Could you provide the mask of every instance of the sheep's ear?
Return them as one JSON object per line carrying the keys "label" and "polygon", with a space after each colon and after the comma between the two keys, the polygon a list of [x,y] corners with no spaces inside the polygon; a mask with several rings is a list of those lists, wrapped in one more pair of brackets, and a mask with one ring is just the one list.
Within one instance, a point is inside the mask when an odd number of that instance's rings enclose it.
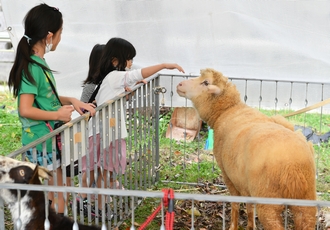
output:
{"label": "sheep's ear", "polygon": [[218,86],[214,85],[209,85],[208,88],[208,92],[212,93],[216,95],[220,94],[221,92],[221,90]]}

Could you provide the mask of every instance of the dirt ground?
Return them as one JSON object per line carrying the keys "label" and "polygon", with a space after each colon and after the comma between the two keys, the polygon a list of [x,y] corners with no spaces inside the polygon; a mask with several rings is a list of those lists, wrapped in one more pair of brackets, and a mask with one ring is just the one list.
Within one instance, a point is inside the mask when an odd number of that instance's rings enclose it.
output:
{"label": "dirt ground", "polygon": [[[204,202],[194,201],[194,210],[192,210],[192,205],[191,200],[187,200],[181,201],[182,200],[176,202],[175,211],[174,230],[190,230],[192,225],[191,218],[191,212],[193,211],[195,216],[194,219],[194,225],[195,229],[206,230],[223,229],[223,218],[225,221],[225,229],[229,229],[231,213],[231,207],[230,203],[214,202]],[[226,194],[228,190],[220,190],[210,184],[203,186],[199,186],[199,192],[205,194],[220,194],[218,193]],[[247,223],[247,218],[246,207],[245,203],[240,205],[239,222],[239,230],[246,229]],[[324,216],[326,210],[321,210],[317,218],[319,227],[316,226],[315,229],[325,229]],[[293,220],[292,215],[288,209],[287,214],[287,230],[295,229]],[[259,221],[256,214],[256,230],[263,230],[263,227]],[[285,216],[283,212],[283,224],[284,222]],[[160,216],[158,221],[161,221]]]}

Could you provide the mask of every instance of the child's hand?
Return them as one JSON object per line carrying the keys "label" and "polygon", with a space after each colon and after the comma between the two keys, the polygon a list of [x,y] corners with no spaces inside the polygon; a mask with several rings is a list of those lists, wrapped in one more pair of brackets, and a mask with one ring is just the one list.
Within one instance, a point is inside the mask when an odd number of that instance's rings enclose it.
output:
{"label": "child's hand", "polygon": [[176,69],[183,73],[185,73],[182,67],[175,63],[166,63],[165,65],[166,69]]}
{"label": "child's hand", "polygon": [[58,120],[65,122],[65,123],[70,121],[71,119],[72,111],[73,113],[74,109],[71,105],[65,105],[58,109],[59,116]]}
{"label": "child's hand", "polygon": [[136,85],[142,83],[147,84],[147,81],[145,80],[140,80],[142,81],[138,81],[136,84]]}
{"label": "child's hand", "polygon": [[[132,92],[132,89],[126,86],[124,88],[125,92]],[[137,81],[135,85],[142,83],[147,84],[147,81],[145,80],[140,80],[142,81]]]}
{"label": "child's hand", "polygon": [[126,86],[124,88],[125,92],[132,92],[132,89]]}
{"label": "child's hand", "polygon": [[83,113],[87,111],[90,112],[91,117],[92,116],[94,116],[96,112],[94,108],[95,108],[95,105],[92,103],[86,103],[78,100],[78,99],[73,98],[72,97],[71,102],[74,108],[80,115],[85,114]]}
{"label": "child's hand", "polygon": [[[94,99],[93,103],[86,103],[89,105],[93,107],[94,108],[96,108],[97,107],[96,102]],[[85,113],[89,112],[89,111],[83,108],[81,108],[82,112]]]}

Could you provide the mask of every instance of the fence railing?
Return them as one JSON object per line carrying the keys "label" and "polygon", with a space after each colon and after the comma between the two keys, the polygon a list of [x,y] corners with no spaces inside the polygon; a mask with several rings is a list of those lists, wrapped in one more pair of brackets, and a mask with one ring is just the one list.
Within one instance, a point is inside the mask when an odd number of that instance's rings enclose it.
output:
{"label": "fence railing", "polygon": [[[134,211],[144,197],[154,197],[161,198],[162,192],[147,192],[157,181],[170,182],[192,186],[204,184],[205,180],[202,175],[202,163],[206,161],[212,162],[212,171],[218,173],[217,165],[211,152],[204,150],[206,130],[197,134],[193,143],[185,140],[179,141],[170,141],[167,147],[160,143],[166,129],[172,129],[164,117],[165,113],[159,114],[164,108],[183,107],[192,107],[190,102],[177,96],[174,88],[181,80],[196,76],[187,75],[179,76],[163,74],[150,78],[148,84],[136,86],[133,92],[120,95],[97,107],[98,116],[88,123],[88,114],[78,117],[34,142],[10,154],[10,157],[24,160],[26,151],[31,149],[36,160],[36,145],[42,145],[44,154],[46,151],[46,140],[52,138],[53,152],[55,152],[55,136],[60,133],[62,141],[62,161],[61,166],[64,171],[68,165],[71,175],[77,174],[68,178],[68,182],[64,187],[52,186],[32,186],[28,189],[39,189],[46,192],[53,191],[64,192],[70,195],[69,202],[74,206],[66,208],[65,214],[71,213],[74,208],[75,200],[82,193],[86,193],[89,200],[95,200],[95,208],[98,209],[97,198],[94,194],[104,194],[102,201],[107,203],[111,218],[106,219],[92,218],[90,211],[86,220],[82,209],[73,218],[80,222],[102,224],[110,229],[119,225],[130,216],[134,219]],[[330,97],[330,84],[322,83],[284,81],[256,79],[230,79],[241,93],[242,101],[255,108],[272,110],[276,113],[281,110],[288,111],[302,108]],[[112,172],[108,171],[100,188],[96,188],[91,181],[91,173],[96,179],[99,177],[97,163],[96,148],[93,149],[94,158],[89,157],[90,143],[97,144],[96,138],[89,142],[89,136],[95,137],[98,132],[100,145],[108,153],[112,152],[111,143],[115,143],[116,135],[120,135],[126,129],[128,134],[126,140],[126,169],[120,167]],[[213,195],[175,193],[176,199],[191,200],[191,205],[197,200],[220,202],[244,202],[272,204],[297,205],[322,207],[329,206],[329,202],[321,201],[309,201],[237,197]],[[324,116],[329,112],[330,105],[315,110],[319,115],[318,132],[322,132],[326,124]],[[85,155],[87,162],[92,162],[93,169],[87,163],[87,182],[92,185],[88,188],[82,188],[83,177],[82,159]],[[202,177],[191,180],[187,167],[192,165],[197,165],[196,169]],[[110,189],[109,180],[116,181],[127,190],[116,190]],[[4,215],[4,210],[0,207],[0,229],[7,229],[1,220]],[[118,160],[112,153],[112,160],[116,165],[123,155],[119,149]],[[102,168],[106,167],[110,159],[108,155],[101,162]],[[164,167],[176,174],[162,174]],[[26,189],[26,185],[15,185],[14,189]],[[176,167],[179,163],[182,170],[178,173],[184,176],[178,176]],[[0,184],[0,189],[10,188],[11,185]],[[122,113],[125,113],[125,127],[122,126]],[[316,152],[317,166],[320,158],[320,152]],[[113,197],[111,207],[106,197]],[[226,187],[220,183],[213,183],[219,187]],[[327,151],[329,147],[325,146],[321,151]],[[192,213],[192,227],[195,218]],[[58,177],[54,172],[54,181]],[[64,174],[62,180],[67,181]],[[226,221],[222,223],[224,230]],[[101,160],[104,153],[101,150]]]}
{"label": "fence railing", "polygon": [[[293,199],[264,198],[237,196],[230,196],[203,194],[184,193],[174,192],[174,198],[176,202],[184,201],[190,203],[189,209],[186,210],[190,217],[189,222],[185,222],[187,226],[183,227],[175,227],[172,229],[194,229],[201,226],[196,223],[198,219],[204,218],[194,211],[198,204],[208,203],[209,202],[218,204],[219,209],[214,211],[220,213],[212,221],[221,223],[221,227],[216,229],[228,229],[230,221],[230,216],[226,215],[228,205],[233,202],[236,203],[249,203],[254,205],[258,204],[275,205],[281,205],[285,206],[285,211],[283,214],[283,224],[286,229],[295,229],[292,225],[293,218],[288,211],[289,206],[316,207],[317,209],[316,223],[315,228],[317,230],[324,229],[324,218],[322,221],[322,209],[330,207],[330,201],[317,201]],[[167,207],[163,204],[165,197],[163,192],[157,191],[125,190],[121,190],[101,188],[64,187],[58,186],[47,186],[19,184],[0,184],[0,189],[26,190],[35,191],[42,191],[47,198],[47,192],[59,192],[76,194],[79,193],[86,193],[90,195],[99,194],[106,197],[116,197],[119,199],[124,199],[128,196],[130,200],[129,205],[130,215],[125,216],[127,223],[125,229],[137,229],[136,225],[142,224],[135,221],[138,213],[136,213],[136,201],[140,201],[145,198],[155,198],[154,205],[156,206],[161,205],[161,212],[158,216],[157,220],[160,225],[159,230],[165,222],[166,217],[165,213],[169,211]],[[102,229],[116,229],[120,223],[114,223],[103,218],[97,225],[102,226]],[[84,220],[79,217],[79,213],[72,212],[71,217],[75,222],[84,223]],[[14,222],[11,227],[0,225],[0,229],[15,229]],[[262,229],[261,223],[256,222],[257,229]],[[257,214],[254,208],[253,216],[255,220],[257,220]],[[175,222],[181,222],[177,218]],[[177,211],[175,207],[173,211]],[[4,216],[0,215],[2,219]],[[150,210],[151,215],[152,210]]]}

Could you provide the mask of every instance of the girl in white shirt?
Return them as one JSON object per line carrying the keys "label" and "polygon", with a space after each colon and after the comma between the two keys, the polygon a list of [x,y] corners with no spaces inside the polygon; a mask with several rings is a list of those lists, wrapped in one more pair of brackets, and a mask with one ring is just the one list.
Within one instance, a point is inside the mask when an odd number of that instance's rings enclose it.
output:
{"label": "girl in white shirt", "polygon": [[[185,72],[179,64],[171,63],[165,63],[134,70],[126,70],[131,68],[136,51],[133,45],[125,39],[115,37],[110,39],[105,46],[103,52],[98,70],[94,76],[95,82],[101,82],[95,91],[93,95],[97,104],[100,105],[113,98],[134,87],[137,83],[144,82],[144,79],[164,69],[176,69],[183,73]],[[103,179],[101,175],[107,176],[107,171],[113,172],[114,170],[116,173],[125,172],[126,164],[126,144],[125,139],[127,136],[126,123],[125,125],[126,115],[125,109],[121,108],[122,113],[121,116],[121,128],[122,126],[120,139],[117,132],[116,134],[115,141],[116,157],[115,165],[112,161],[112,151],[109,153],[104,150],[103,159],[103,172],[98,172],[97,186],[101,188],[101,181]],[[94,166],[93,137],[92,120],[90,120],[90,128],[89,147],[90,151],[89,155],[90,161],[89,167],[91,171],[91,177],[90,181],[94,181]],[[96,131],[96,136],[98,164],[98,170],[100,170],[101,163],[100,154],[100,139],[99,128],[97,124]],[[86,157],[83,157],[83,170],[87,170]],[[116,183],[114,186],[110,178],[110,188],[119,188]],[[96,122],[98,125],[98,113],[93,119],[97,119]],[[101,200],[99,197],[99,207],[101,207]],[[106,160],[107,158],[111,160],[108,163]],[[119,146],[121,146],[121,150],[119,154]],[[111,145],[109,149],[112,149],[112,142]],[[122,157],[118,157],[120,153]]]}

